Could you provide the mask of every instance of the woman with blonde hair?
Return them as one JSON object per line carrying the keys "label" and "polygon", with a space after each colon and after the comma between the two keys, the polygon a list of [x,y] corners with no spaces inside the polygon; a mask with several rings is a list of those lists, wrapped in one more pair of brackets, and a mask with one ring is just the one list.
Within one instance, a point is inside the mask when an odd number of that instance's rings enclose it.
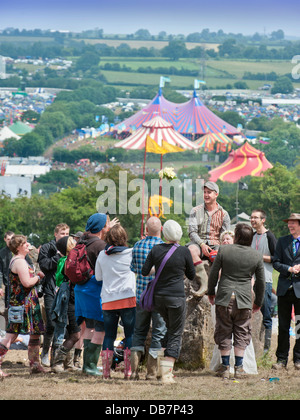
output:
{"label": "woman with blonde hair", "polygon": [[44,275],[40,272],[36,275],[33,268],[28,263],[25,258],[28,254],[30,245],[27,241],[26,236],[20,235],[14,235],[9,243],[9,247],[14,255],[11,260],[9,268],[8,301],[8,323],[6,329],[6,336],[0,341],[0,377],[9,376],[1,370],[1,366],[4,358],[11,345],[16,339],[19,334],[30,335],[28,347],[28,356],[30,365],[31,373],[36,373],[45,372],[39,361],[40,335],[44,333],[44,326],[36,286]]}

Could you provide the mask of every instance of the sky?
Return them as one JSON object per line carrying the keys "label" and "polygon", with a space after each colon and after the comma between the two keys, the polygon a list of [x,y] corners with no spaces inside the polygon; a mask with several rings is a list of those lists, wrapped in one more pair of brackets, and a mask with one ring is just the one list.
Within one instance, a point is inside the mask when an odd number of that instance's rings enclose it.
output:
{"label": "sky", "polygon": [[282,29],[286,36],[300,37],[300,0],[158,0],[47,0],[1,0],[0,9],[0,30],[9,27],[21,29],[43,29],[66,30],[77,32],[96,28],[103,29],[104,34],[131,34],[140,29],[148,29],[153,36],[164,30],[168,34],[187,34],[201,31],[207,27],[211,32],[221,29],[226,33],[230,32],[251,35],[257,32],[261,34],[269,34],[275,30]]}

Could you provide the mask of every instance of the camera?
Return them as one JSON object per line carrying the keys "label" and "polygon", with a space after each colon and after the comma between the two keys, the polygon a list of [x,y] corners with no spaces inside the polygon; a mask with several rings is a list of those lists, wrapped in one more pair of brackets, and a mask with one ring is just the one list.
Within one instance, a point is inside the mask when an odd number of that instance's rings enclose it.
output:
{"label": "camera", "polygon": [[42,278],[36,286],[36,288],[37,294],[39,298],[43,297],[43,294],[44,282]]}

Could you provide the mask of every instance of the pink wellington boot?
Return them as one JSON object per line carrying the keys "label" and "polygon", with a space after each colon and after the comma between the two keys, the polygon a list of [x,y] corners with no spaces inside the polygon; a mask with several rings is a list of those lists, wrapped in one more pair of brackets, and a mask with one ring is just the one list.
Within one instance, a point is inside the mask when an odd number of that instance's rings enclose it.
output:
{"label": "pink wellington boot", "polygon": [[124,350],[124,379],[130,379],[131,375],[131,350],[127,348],[125,349]]}
{"label": "pink wellington boot", "polygon": [[103,378],[104,379],[111,379],[110,372],[112,363],[113,355],[113,351],[111,350],[105,349],[107,350],[102,350],[101,354],[102,360]]}

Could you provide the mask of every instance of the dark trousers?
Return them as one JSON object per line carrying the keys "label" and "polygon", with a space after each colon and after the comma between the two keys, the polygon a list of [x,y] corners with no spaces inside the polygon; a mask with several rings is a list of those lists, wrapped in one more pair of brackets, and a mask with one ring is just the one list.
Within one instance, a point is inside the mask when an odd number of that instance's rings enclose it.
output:
{"label": "dark trousers", "polygon": [[155,310],[160,313],[164,320],[166,324],[167,330],[165,337],[161,340],[161,345],[166,348],[165,352],[165,356],[173,357],[178,360],[180,353],[182,341],[182,336],[184,328],[185,321],[186,301],[186,297],[176,297],[155,295],[154,300]]}
{"label": "dark trousers", "polygon": [[[284,296],[278,296],[278,319],[279,323],[278,332],[278,344],[276,352],[277,359],[281,361],[287,362],[289,353],[290,345],[290,330],[292,311],[294,305],[295,316],[300,316],[300,299],[296,297],[293,289],[289,289]],[[295,345],[293,349],[293,363],[300,362],[300,335],[296,333],[296,338]]]}
{"label": "dark trousers", "polygon": [[49,336],[49,337],[53,335],[55,326],[51,318],[52,312],[52,306],[54,299],[54,295],[50,293],[46,292],[45,294],[44,292],[44,303],[46,318],[46,329],[45,334]]}

